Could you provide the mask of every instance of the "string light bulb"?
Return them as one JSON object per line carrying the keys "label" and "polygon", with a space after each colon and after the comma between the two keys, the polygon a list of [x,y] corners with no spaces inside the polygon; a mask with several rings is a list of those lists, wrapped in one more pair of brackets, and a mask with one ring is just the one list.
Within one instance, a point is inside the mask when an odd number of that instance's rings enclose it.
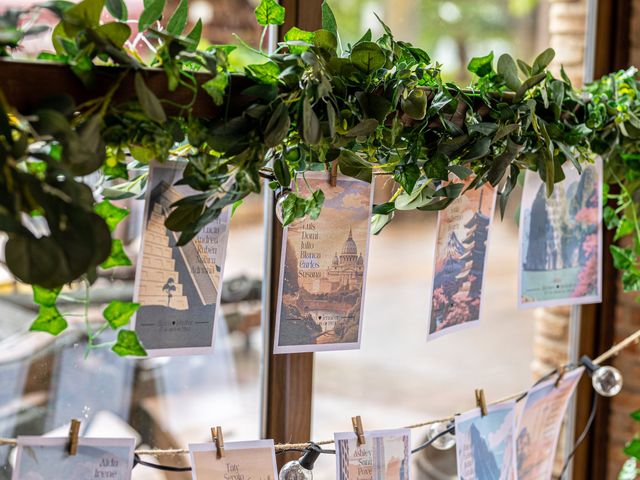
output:
{"label": "string light bulb", "polygon": [[610,366],[602,366],[593,372],[592,377],[592,385],[596,392],[602,396],[607,397],[612,397],[620,393],[623,385],[623,379],[619,370]]}
{"label": "string light bulb", "polygon": [[321,453],[321,450],[319,446],[315,444],[311,444],[300,458],[300,459],[291,461],[285,464],[280,471],[279,476],[279,480],[313,480],[313,475],[312,471],[315,462]]}
{"label": "string light bulb", "polygon": [[428,426],[427,431],[427,440],[430,441],[435,438],[430,445],[439,450],[447,450],[451,448],[455,445],[455,436],[449,431],[450,425],[449,423],[441,422],[437,422]]}

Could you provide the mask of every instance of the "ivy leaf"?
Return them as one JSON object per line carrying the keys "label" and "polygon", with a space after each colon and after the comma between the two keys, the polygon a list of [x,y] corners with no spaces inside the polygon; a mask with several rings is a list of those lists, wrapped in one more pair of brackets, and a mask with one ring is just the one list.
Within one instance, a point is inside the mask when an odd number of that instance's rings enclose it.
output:
{"label": "ivy leaf", "polygon": [[479,77],[483,77],[489,75],[493,70],[492,64],[494,57],[494,53],[492,50],[489,54],[483,57],[476,57],[472,58],[467,67],[469,71],[475,74]]}
{"label": "ivy leaf", "polygon": [[548,48],[545,50],[536,57],[532,66],[531,73],[534,76],[544,71],[545,69],[551,62],[555,56],[555,52],[553,48]]}
{"label": "ivy leaf", "polygon": [[634,438],[624,446],[624,452],[625,454],[638,460],[640,460],[640,438]]}
{"label": "ivy leaf", "polygon": [[113,300],[109,304],[103,311],[103,317],[109,324],[111,328],[115,330],[128,324],[133,314],[137,311],[141,304],[138,303]]}
{"label": "ivy leaf", "polygon": [[621,270],[627,270],[632,267],[635,263],[636,258],[634,253],[632,249],[620,247],[616,245],[610,245],[610,252],[611,252],[615,268]]}
{"label": "ivy leaf", "polygon": [[140,342],[135,332],[130,330],[123,329],[118,332],[117,340],[111,350],[119,356],[146,356],[147,352],[146,351]]}
{"label": "ivy leaf", "polygon": [[125,21],[128,19],[128,10],[126,4],[124,0],[106,0],[106,6],[107,10],[114,18],[118,20]]}
{"label": "ivy leaf", "polygon": [[367,136],[371,134],[375,131],[379,124],[378,120],[374,118],[365,119],[353,127],[345,133],[345,137],[354,137]]}
{"label": "ivy leaf", "polygon": [[419,178],[421,173],[419,167],[415,163],[411,163],[406,165],[402,165],[398,167],[399,172],[394,175],[395,181],[399,183],[408,194],[411,194],[416,183]]}
{"label": "ivy leaf", "polygon": [[306,31],[294,26],[284,35],[284,41],[288,43],[291,42],[297,42],[289,45],[289,51],[293,54],[300,54],[309,49],[309,47],[302,44],[307,43],[310,47],[313,43],[315,36],[313,32]]}
{"label": "ivy leaf", "polygon": [[623,290],[626,292],[631,292],[640,291],[640,273],[636,271],[630,270],[626,270],[628,271],[623,271],[622,278],[621,278],[623,286]]}
{"label": "ivy leaf", "polygon": [[134,83],[136,92],[142,108],[146,115],[155,122],[164,123],[167,119],[163,108],[159,100],[153,92],[148,88],[142,76],[139,72],[136,73]]}
{"label": "ivy leaf", "polygon": [[276,63],[272,61],[261,64],[253,64],[245,66],[245,72],[251,77],[260,83],[268,85],[277,83],[280,73],[280,69]]}
{"label": "ivy leaf", "polygon": [[366,74],[369,74],[383,67],[386,63],[386,57],[383,51],[379,45],[373,42],[361,42],[354,46],[349,57],[351,62],[357,69]]}
{"label": "ivy leaf", "polygon": [[350,150],[343,149],[340,154],[337,160],[338,162],[339,169],[343,174],[366,182],[371,183],[373,174],[372,167],[370,163],[360,158],[357,154]]}
{"label": "ivy leaf", "polygon": [[521,82],[518,76],[516,63],[510,55],[505,53],[499,57],[497,65],[498,74],[502,76],[507,87],[513,91],[518,91],[521,85]]}
{"label": "ivy leaf", "polygon": [[638,422],[640,422],[640,410],[636,410],[630,414],[630,417],[634,420]]}
{"label": "ivy leaf", "polygon": [[445,181],[448,180],[449,175],[447,167],[448,165],[448,161],[446,156],[440,154],[436,154],[433,158],[427,160],[423,168],[427,177],[431,179],[436,179]]}
{"label": "ivy leaf", "polygon": [[121,239],[112,239],[112,246],[110,256],[100,265],[102,269],[107,269],[112,268],[118,266],[129,266],[133,264],[126,254]]}
{"label": "ivy leaf", "polygon": [[285,20],[285,8],[278,4],[276,0],[261,0],[259,5],[255,8],[255,16],[257,21],[261,26],[276,25],[282,25]]}
{"label": "ivy leaf", "polygon": [[166,0],[144,0],[144,8],[139,18],[138,27],[139,31],[142,32],[146,30],[156,21],[161,17],[164,9]]}
{"label": "ivy leaf", "polygon": [[37,317],[30,327],[29,331],[40,331],[49,333],[53,335],[57,335],[66,329],[68,325],[68,323],[60,313],[55,306],[48,306],[40,305],[39,313]]}
{"label": "ivy leaf", "polygon": [[337,29],[337,24],[334,13],[329,5],[326,0],[324,0],[321,6],[322,18],[322,29],[328,31],[332,33],[337,37],[338,34]]}
{"label": "ivy leaf", "polygon": [[56,300],[61,290],[61,287],[57,288],[51,289],[44,288],[36,285],[32,285],[34,303],[40,305],[40,306],[51,307],[55,306]]}
{"label": "ivy leaf", "polygon": [[94,210],[98,215],[104,219],[110,231],[113,232],[115,228],[129,213],[128,209],[121,208],[112,204],[109,200],[106,199],[94,206]]}
{"label": "ivy leaf", "polygon": [[188,0],[180,0],[179,4],[171,17],[167,25],[167,31],[173,35],[181,35],[187,23],[188,11]]}
{"label": "ivy leaf", "polygon": [[229,82],[229,78],[227,74],[220,71],[215,77],[202,84],[202,87],[206,92],[213,100],[214,104],[218,106],[222,105],[224,102],[224,95]]}

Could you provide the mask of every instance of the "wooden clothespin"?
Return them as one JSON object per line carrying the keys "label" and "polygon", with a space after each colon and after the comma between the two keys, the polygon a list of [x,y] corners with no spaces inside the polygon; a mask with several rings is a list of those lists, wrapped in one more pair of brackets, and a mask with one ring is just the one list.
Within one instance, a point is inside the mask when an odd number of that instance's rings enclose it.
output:
{"label": "wooden clothespin", "polygon": [[557,388],[562,380],[567,370],[565,366],[562,366],[558,368],[558,377],[555,382],[554,386]]}
{"label": "wooden clothespin", "polygon": [[81,422],[76,419],[72,419],[69,431],[69,446],[68,451],[69,455],[74,456],[77,454],[79,437],[79,433]]}
{"label": "wooden clothespin", "polygon": [[487,407],[485,395],[483,389],[476,389],[475,392],[476,404],[479,409],[480,407],[481,415],[483,417],[487,415],[488,411],[487,412]]}
{"label": "wooden clothespin", "polygon": [[225,457],[224,450],[224,440],[222,430],[220,426],[212,427],[211,430],[212,441],[216,444],[216,453],[218,459]]}
{"label": "wooden clothespin", "polygon": [[331,163],[331,166],[329,174],[329,182],[332,187],[335,187],[337,183],[338,169],[338,164],[337,160]]}
{"label": "wooden clothespin", "polygon": [[362,421],[360,416],[352,417],[352,423],[354,432],[357,438],[357,445],[360,446],[366,443]]}

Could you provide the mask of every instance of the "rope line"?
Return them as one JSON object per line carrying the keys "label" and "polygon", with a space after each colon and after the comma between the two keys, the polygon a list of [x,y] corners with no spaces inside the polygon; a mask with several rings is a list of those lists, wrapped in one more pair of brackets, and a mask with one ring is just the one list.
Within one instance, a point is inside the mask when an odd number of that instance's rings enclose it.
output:
{"label": "rope line", "polygon": [[[595,365],[599,365],[616,356],[622,351],[633,344],[640,343],[640,329],[613,346],[596,358],[593,362]],[[167,456],[188,455],[190,450],[182,448],[172,448],[170,449],[135,449],[135,455],[145,455],[158,457]],[[334,444],[334,439],[313,442],[276,444],[275,447],[276,452],[305,449],[313,443],[317,445],[325,445]],[[454,419],[454,415],[448,417],[417,423],[406,426],[403,428],[414,429],[423,427],[438,423],[450,422]],[[526,395],[528,390],[524,390],[492,402],[488,402],[489,405],[497,404],[511,400],[517,400],[521,399]],[[0,437],[0,446],[17,446],[17,439]],[[543,376],[539,381],[543,380],[554,375],[558,370],[556,369]],[[577,368],[577,366],[572,366],[571,370]]]}

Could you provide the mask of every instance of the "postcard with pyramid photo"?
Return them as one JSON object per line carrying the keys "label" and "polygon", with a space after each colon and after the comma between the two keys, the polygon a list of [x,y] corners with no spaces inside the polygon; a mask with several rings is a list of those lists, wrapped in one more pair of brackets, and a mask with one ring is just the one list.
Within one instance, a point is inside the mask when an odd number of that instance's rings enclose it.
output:
{"label": "postcard with pyramid photo", "polygon": [[[432,293],[429,305],[429,326],[427,340],[431,340],[455,331],[477,325],[481,317],[482,294],[487,256],[487,249],[490,227],[493,216],[497,190],[487,183],[478,188],[470,188],[457,198],[444,210],[438,212]],[[473,177],[469,177],[464,182],[465,189],[473,181]]]}
{"label": "postcard with pyramid photo", "polygon": [[177,243],[180,234],[165,227],[165,220],[171,211],[172,204],[196,191],[185,185],[175,185],[182,176],[184,164],[177,162],[168,162],[163,164],[153,163],[150,167],[143,221],[142,243],[137,266],[134,300],[141,304],[135,316],[135,329],[149,356],[162,356],[212,353],[216,321],[218,316],[224,263],[226,254],[229,220],[229,212],[226,208],[217,219],[207,225],[186,245],[179,247]]}
{"label": "postcard with pyramid photo", "polygon": [[552,478],[552,473],[557,446],[561,428],[570,399],[584,371],[582,367],[566,373],[558,384],[556,377],[538,384],[531,388],[527,394],[518,422],[518,434],[516,440],[516,450],[518,473],[518,480],[535,480]]}
{"label": "postcard with pyramid photo", "polygon": [[581,174],[569,161],[563,167],[565,179],[555,185],[551,196],[547,196],[546,188],[537,172],[526,172],[521,205],[520,221],[519,297],[518,302],[519,308],[530,308],[542,306],[572,305],[601,302],[602,284],[602,160],[598,157],[594,163],[583,165]]}
{"label": "postcard with pyramid photo", "polygon": [[318,189],[323,191],[325,198],[321,213],[316,221],[307,217],[295,221],[284,230],[281,260],[274,353],[308,352],[360,348],[361,322],[364,298],[373,190],[371,183],[339,175],[335,187],[330,186],[327,172],[311,172],[297,179],[298,195],[307,196]]}
{"label": "postcard with pyramid photo", "polygon": [[500,404],[490,405],[487,410],[487,414],[483,417],[479,408],[470,411],[455,417],[455,429],[458,478],[462,480],[484,479],[507,480],[515,480],[516,474],[515,440],[516,436],[516,401],[509,401]]}
{"label": "postcard with pyramid photo", "polygon": [[69,438],[61,438],[30,436],[18,436],[16,461],[11,480],[74,480],[99,479],[130,480],[132,475],[135,442],[134,438],[79,438],[77,451],[75,455],[69,455]]}

